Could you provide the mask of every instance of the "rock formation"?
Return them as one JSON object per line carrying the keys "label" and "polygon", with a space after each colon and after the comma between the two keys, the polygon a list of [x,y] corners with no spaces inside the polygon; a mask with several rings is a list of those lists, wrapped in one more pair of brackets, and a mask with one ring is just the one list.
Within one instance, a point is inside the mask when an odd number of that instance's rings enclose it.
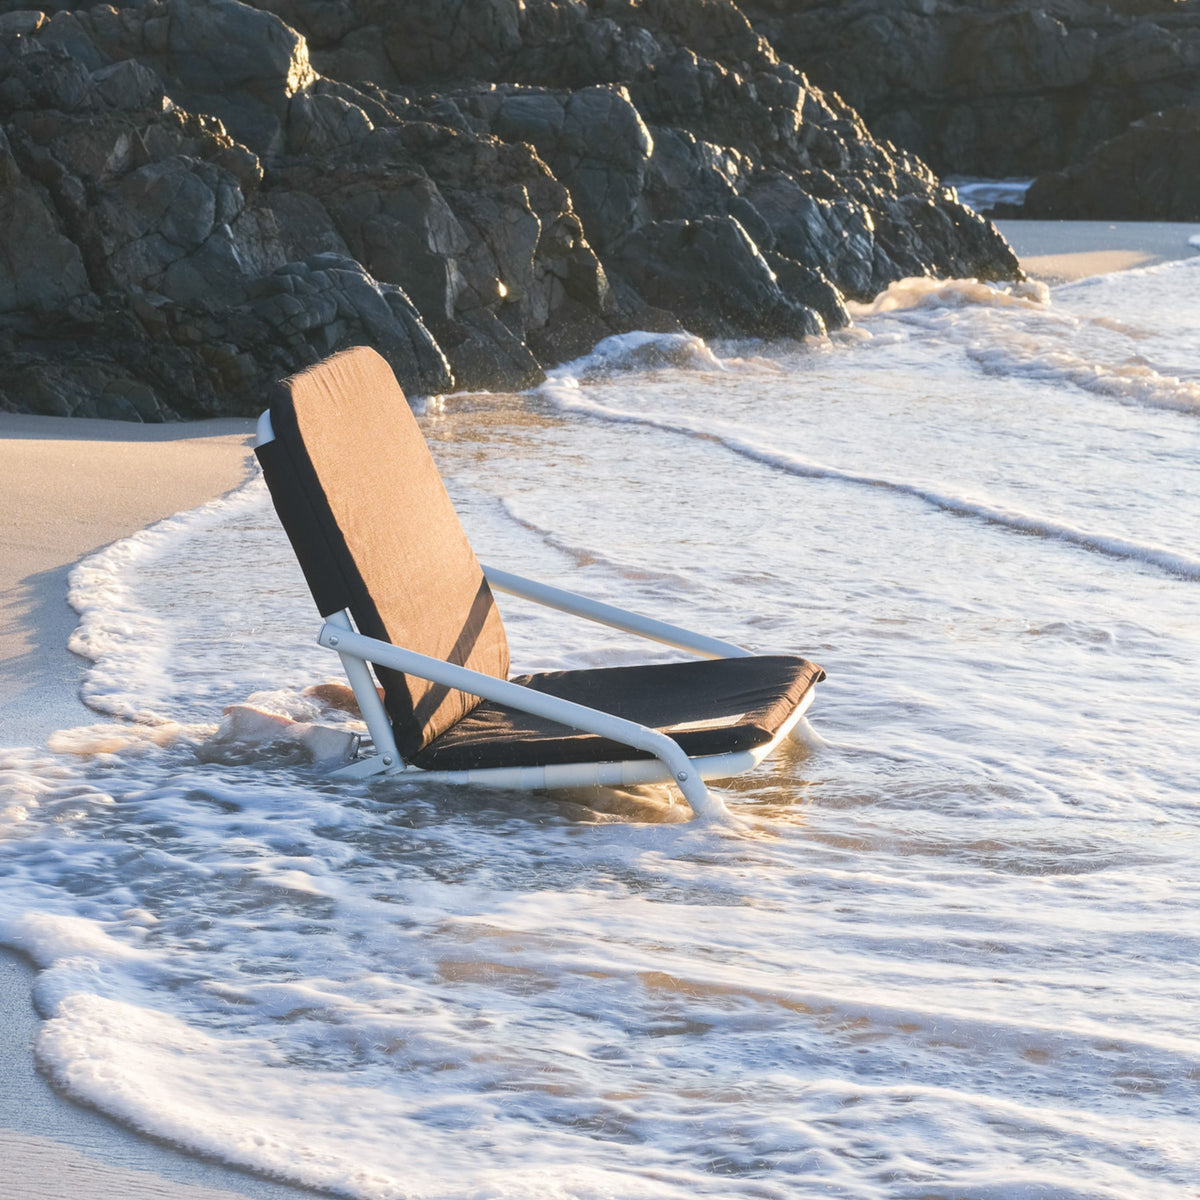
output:
{"label": "rock formation", "polygon": [[409,393],[530,386],[548,364],[582,352],[603,335],[636,327],[688,328],[705,335],[800,336],[845,322],[844,296],[867,297],[905,274],[1014,276],[1019,265],[994,228],[960,205],[917,158],[871,137],[855,112],[782,60],[729,0],[262,0],[148,0],[119,10],[103,4],[37,12],[0,1],[0,406],[24,410],[147,419],[257,412],[269,381],[343,345],[367,341],[386,355]]}
{"label": "rock formation", "polygon": [[745,0],[742,6],[761,34],[820,87],[834,89],[861,113],[872,133],[918,154],[938,172],[996,178],[1040,174],[1080,161],[1101,143],[1122,133],[1131,122],[1163,108],[1200,105],[1200,6],[1193,0]]}
{"label": "rock formation", "polygon": [[1100,146],[1080,164],[1038,178],[1028,192],[1023,209],[1024,217],[1053,219],[1152,220],[1188,222],[1200,221],[1200,108],[1174,108],[1137,121],[1124,133]]}

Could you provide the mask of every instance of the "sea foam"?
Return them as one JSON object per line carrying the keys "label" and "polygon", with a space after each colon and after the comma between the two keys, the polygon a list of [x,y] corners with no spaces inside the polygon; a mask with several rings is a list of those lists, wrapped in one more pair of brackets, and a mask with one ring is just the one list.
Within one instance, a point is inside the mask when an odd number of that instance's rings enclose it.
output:
{"label": "sea foam", "polygon": [[[853,332],[810,343],[711,343],[679,334],[617,338],[527,396],[443,396],[421,419],[449,490],[483,560],[758,648],[806,654],[827,668],[808,726],[765,767],[717,788],[739,825],[697,828],[671,789],[516,793],[388,780],[336,782],[280,730],[324,723],[320,685],[336,674],[337,658],[313,643],[319,620],[261,484],[111,549],[76,573],[92,702],[109,721],[56,735],[50,750],[0,750],[0,938],[38,963],[39,1066],[66,1093],[187,1150],[357,1199],[529,1196],[570,1198],[1026,1196],[1191,1200],[1200,1168],[1194,1133],[1200,950],[1194,731],[1200,719],[1200,632],[1195,619],[1198,425],[1192,414],[1015,371],[984,370],[976,352],[1027,336],[1105,367],[1137,350],[1164,380],[1193,349],[1181,273],[1170,271],[1005,301],[966,283],[937,300],[858,317]],[[648,652],[619,634],[500,598],[517,670],[634,662]],[[263,722],[267,737],[212,738],[226,710]]]}

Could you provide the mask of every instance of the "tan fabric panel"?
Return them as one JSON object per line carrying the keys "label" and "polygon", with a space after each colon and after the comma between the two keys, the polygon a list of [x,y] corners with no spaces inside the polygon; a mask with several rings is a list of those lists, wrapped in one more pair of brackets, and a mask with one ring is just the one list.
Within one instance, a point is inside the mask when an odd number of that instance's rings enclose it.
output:
{"label": "tan fabric panel", "polygon": [[[362,633],[503,679],[508,677],[509,651],[499,612],[416,421],[387,362],[370,348],[360,347],[340,353],[283,382],[271,408],[277,440],[283,443],[305,496],[300,508],[312,504],[320,526],[326,509],[333,528],[322,531],[323,550],[313,553],[310,533],[299,539],[284,519],[319,606],[327,584],[319,576],[328,571],[347,576],[330,594],[345,594]],[[379,674],[401,754],[408,758],[476,707],[478,698],[400,673],[381,670]],[[313,478],[306,478],[305,458]]]}

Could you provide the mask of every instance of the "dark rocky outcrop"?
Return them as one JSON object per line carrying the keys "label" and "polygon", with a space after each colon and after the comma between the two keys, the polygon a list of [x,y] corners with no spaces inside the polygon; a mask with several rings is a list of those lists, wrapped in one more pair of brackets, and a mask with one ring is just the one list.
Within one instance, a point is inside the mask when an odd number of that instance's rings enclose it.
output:
{"label": "dark rocky outcrop", "polygon": [[1012,277],[1020,268],[994,228],[957,203],[918,158],[872,138],[855,112],[782,60],[730,0],[262,0],[144,0],[133,8],[83,4],[37,12],[0,0],[0,406],[147,420],[257,411],[266,382],[343,345],[367,341],[386,355],[409,392],[529,386],[550,363],[582,352],[602,336],[639,326],[735,335],[801,335],[846,322],[843,296],[867,297],[903,275],[933,273]]}
{"label": "dark rocky outcrop", "polygon": [[1103,144],[1078,165],[1039,177],[1027,193],[1023,215],[1033,218],[1127,220],[1200,221],[1200,108],[1175,108],[1134,123],[1125,133]]}
{"label": "dark rocky outcrop", "polygon": [[1144,115],[1170,107],[1200,104],[1200,6],[1193,0],[745,0],[742,6],[759,32],[821,88],[835,89],[860,112],[876,137],[887,138],[924,158],[938,173],[995,177],[1035,175],[1075,163]]}

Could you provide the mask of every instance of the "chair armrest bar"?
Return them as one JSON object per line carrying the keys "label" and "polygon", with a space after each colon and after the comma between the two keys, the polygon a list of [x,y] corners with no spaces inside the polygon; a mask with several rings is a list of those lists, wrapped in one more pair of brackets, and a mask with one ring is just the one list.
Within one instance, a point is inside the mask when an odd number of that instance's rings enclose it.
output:
{"label": "chair armrest bar", "polygon": [[519,576],[484,564],[483,570],[489,585],[496,589],[627,632],[711,658],[750,657],[751,652],[732,643],[713,638],[597,601],[581,595]]}
{"label": "chair armrest bar", "polygon": [[338,653],[407,673],[628,745],[652,754],[668,768],[696,815],[708,817],[720,815],[725,809],[720,800],[709,795],[698,770],[675,741],[659,731],[616,716],[393,645],[331,624],[324,624],[318,637],[319,644]]}

